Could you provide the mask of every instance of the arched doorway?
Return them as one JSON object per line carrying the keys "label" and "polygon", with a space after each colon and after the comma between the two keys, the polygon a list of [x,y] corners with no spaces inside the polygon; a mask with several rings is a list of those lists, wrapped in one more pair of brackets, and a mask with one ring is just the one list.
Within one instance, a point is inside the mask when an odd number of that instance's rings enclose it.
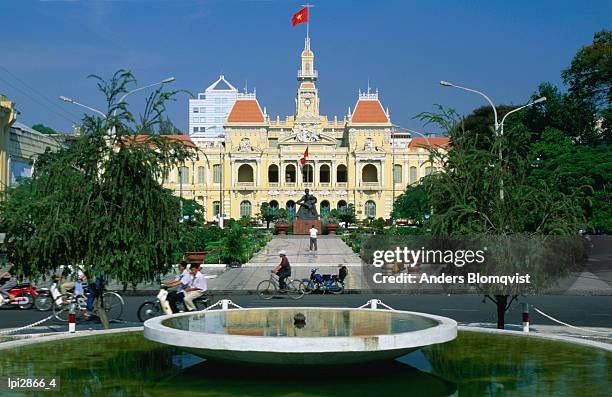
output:
{"label": "arched doorway", "polygon": [[362,181],[366,183],[377,183],[378,181],[378,171],[375,165],[371,164],[368,164],[363,167],[362,172]]}
{"label": "arched doorway", "polygon": [[371,219],[376,218],[376,203],[371,200],[367,200],[364,207],[366,217]]}
{"label": "arched doorway", "polygon": [[269,166],[268,171],[268,182],[273,183],[278,183],[279,181],[279,169],[277,165],[273,164]]}
{"label": "arched doorway", "polygon": [[254,182],[253,173],[253,169],[250,165],[246,164],[242,164],[238,169],[238,182],[241,183],[250,182]]}
{"label": "arched doorway", "polygon": [[330,205],[329,201],[326,200],[322,200],[320,204],[320,216],[323,217],[327,215],[325,214],[328,214],[330,210]]}
{"label": "arched doorway", "polygon": [[240,218],[245,217],[250,218],[252,213],[252,207],[250,201],[246,200],[245,200],[240,203]]}
{"label": "arched doorway", "polygon": [[296,205],[294,201],[290,200],[286,202],[286,209],[290,219],[293,219],[295,217],[296,211]]}
{"label": "arched doorway", "polygon": [[287,164],[285,168],[285,182],[291,183],[295,183],[296,181],[296,169],[295,165],[291,164]]}

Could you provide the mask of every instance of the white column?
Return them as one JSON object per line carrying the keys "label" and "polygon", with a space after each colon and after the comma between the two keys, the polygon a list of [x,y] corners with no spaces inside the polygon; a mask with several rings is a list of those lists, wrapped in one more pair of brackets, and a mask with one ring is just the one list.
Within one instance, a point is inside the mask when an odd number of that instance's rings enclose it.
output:
{"label": "white column", "polygon": [[284,186],[285,182],[285,165],[283,161],[279,159],[279,186],[282,187]]}
{"label": "white column", "polygon": [[262,160],[258,159],[256,161],[256,173],[257,171],[256,178],[256,185],[259,186],[260,186],[260,182],[261,178],[260,177],[261,161]]}
{"label": "white column", "polygon": [[211,172],[210,167],[211,167],[210,163],[207,162],[206,165],[206,182],[209,187],[211,183]]}
{"label": "white column", "polygon": [[337,161],[333,160],[331,165],[330,176],[330,183],[332,187],[335,187],[336,179],[336,162]]}
{"label": "white column", "polygon": [[232,188],[234,187],[235,183],[234,184],[235,164],[235,160],[229,160],[231,161],[230,165],[231,163],[231,184]]}
{"label": "white column", "polygon": [[301,165],[299,161],[295,163],[296,177],[296,184],[297,188],[300,188],[302,184],[302,178]]}
{"label": "white column", "polygon": [[383,159],[381,162],[381,178],[379,179],[382,187],[383,185],[384,187],[385,175],[385,162]]}
{"label": "white column", "polygon": [[319,181],[319,165],[318,160],[316,160],[314,161],[313,180],[313,187],[316,187]]}
{"label": "white column", "polygon": [[359,161],[356,157],[355,162],[355,187],[361,186],[361,179],[359,173]]}

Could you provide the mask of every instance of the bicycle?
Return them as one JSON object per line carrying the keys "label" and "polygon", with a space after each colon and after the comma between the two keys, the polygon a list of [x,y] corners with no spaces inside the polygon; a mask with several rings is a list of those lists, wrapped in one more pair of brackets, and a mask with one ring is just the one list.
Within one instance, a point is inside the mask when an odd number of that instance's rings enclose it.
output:
{"label": "bicycle", "polygon": [[[257,293],[259,297],[266,300],[274,297],[278,292],[280,288],[276,277],[274,277],[275,273],[272,271],[268,280],[261,281],[257,286]],[[299,299],[303,297],[305,292],[305,287],[303,282],[299,280],[292,280],[289,276],[286,280],[286,288],[285,290],[292,299]]]}
{"label": "bicycle", "polygon": [[[149,319],[166,314],[172,314],[172,312],[168,304],[167,299],[168,292],[166,287],[162,285],[156,300],[145,301],[138,309],[137,314],[140,321],[143,322]],[[193,302],[196,307],[196,311],[200,311],[206,309],[208,300],[207,296],[203,295],[193,300]],[[181,302],[177,302],[178,305],[185,305]],[[166,309],[163,308],[168,305]]]}
{"label": "bicycle", "polygon": [[[69,321],[69,317],[71,309],[74,306],[75,315],[77,319],[81,319],[86,318],[84,314],[87,310],[87,297],[84,295],[75,295],[71,293],[67,293],[61,295],[55,299],[55,303],[53,306],[53,313],[55,318],[60,321],[65,322]],[[102,298],[104,310],[105,310],[109,321],[113,321],[117,320],[121,317],[125,303],[122,297],[118,293],[111,291],[103,292]],[[99,316],[96,308],[94,308],[93,314]]]}

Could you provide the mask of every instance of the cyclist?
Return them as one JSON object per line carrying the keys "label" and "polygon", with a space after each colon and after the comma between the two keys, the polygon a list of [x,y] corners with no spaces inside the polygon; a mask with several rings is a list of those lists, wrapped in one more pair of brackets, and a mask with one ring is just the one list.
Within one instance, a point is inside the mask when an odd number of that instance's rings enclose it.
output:
{"label": "cyclist", "polygon": [[174,280],[161,283],[165,286],[169,288],[173,288],[178,286],[178,289],[169,291],[167,299],[174,314],[179,312],[177,304],[178,302],[182,302],[184,298],[184,290],[191,282],[191,275],[186,261],[181,261],[178,266],[179,273]]}
{"label": "cyclist", "polygon": [[0,295],[7,297],[11,301],[15,299],[14,295],[9,293],[10,290],[14,288],[17,284],[17,279],[15,275],[11,273],[12,269],[14,265],[10,262],[4,269],[0,270],[0,279],[3,283],[0,289]]}
{"label": "cyclist", "polygon": [[195,311],[196,307],[193,301],[203,295],[207,289],[207,285],[206,278],[204,274],[200,272],[200,263],[192,263],[190,267],[191,275],[192,277],[191,282],[188,287],[184,289],[184,296],[183,300],[186,307],[188,311]]}
{"label": "cyclist", "polygon": [[286,288],[286,284],[285,280],[291,276],[291,269],[289,261],[286,256],[286,251],[282,249],[279,253],[279,257],[281,258],[281,262],[274,268],[273,272],[276,273],[279,278],[279,292],[285,292]]}

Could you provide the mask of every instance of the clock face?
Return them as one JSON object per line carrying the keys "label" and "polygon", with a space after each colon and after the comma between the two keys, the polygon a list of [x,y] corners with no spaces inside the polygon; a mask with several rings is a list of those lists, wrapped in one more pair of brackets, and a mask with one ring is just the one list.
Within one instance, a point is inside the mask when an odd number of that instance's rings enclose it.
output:
{"label": "clock face", "polygon": [[307,107],[311,105],[311,101],[310,99],[306,99],[305,98],[304,103]]}

